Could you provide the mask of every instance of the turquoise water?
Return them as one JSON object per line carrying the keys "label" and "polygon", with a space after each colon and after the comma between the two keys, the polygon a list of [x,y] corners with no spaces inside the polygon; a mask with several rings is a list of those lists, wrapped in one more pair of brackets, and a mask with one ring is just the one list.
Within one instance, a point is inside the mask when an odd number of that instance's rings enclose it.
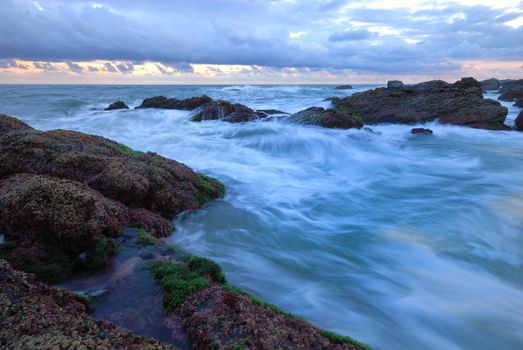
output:
{"label": "turquoise water", "polygon": [[[1,86],[0,91],[0,112],[17,116],[39,129],[63,128],[103,135],[142,150],[150,150],[178,160],[225,183],[227,190],[225,198],[209,205],[202,210],[181,215],[174,221],[177,231],[169,240],[195,253],[214,259],[222,265],[229,281],[322,327],[352,336],[379,349],[523,349],[523,139],[523,133],[486,131],[430,123],[434,136],[413,137],[409,125],[373,125],[374,133],[361,130],[330,130],[287,123],[285,119],[236,124],[213,121],[192,123],[189,112],[164,110],[92,111],[120,98],[134,107],[144,98],[160,94],[172,97],[185,97],[203,94],[243,103],[253,108],[272,108],[293,112],[315,105],[327,106],[323,98],[349,92],[332,90],[332,86],[207,86],[172,87],[165,86]],[[512,122],[519,109],[511,107],[508,124]],[[357,86],[356,91],[366,89],[370,86]]]}

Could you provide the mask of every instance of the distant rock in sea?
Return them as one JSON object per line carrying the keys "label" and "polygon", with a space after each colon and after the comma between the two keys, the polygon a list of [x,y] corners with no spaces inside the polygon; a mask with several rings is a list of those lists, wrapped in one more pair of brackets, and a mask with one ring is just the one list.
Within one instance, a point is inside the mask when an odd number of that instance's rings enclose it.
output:
{"label": "distant rock in sea", "polygon": [[334,90],[348,90],[353,88],[352,85],[346,84],[348,85],[341,85],[334,87]]}
{"label": "distant rock in sea", "polygon": [[481,84],[473,78],[464,78],[452,85],[440,80],[425,82],[413,85],[406,85],[402,88],[396,88],[400,83],[390,84],[390,88],[379,88],[363,92],[355,93],[351,96],[340,99],[333,99],[332,102],[335,109],[359,117],[366,124],[391,123],[398,123],[411,124],[432,121],[436,119],[445,124],[453,124],[477,128],[496,130],[505,130],[509,128],[504,123],[508,110],[497,101],[483,98]]}
{"label": "distant rock in sea", "polygon": [[320,107],[312,107],[289,116],[289,120],[300,124],[321,126],[327,128],[337,128],[339,129],[362,128],[364,123],[359,119],[350,113],[332,109],[327,109]]}
{"label": "distant rock in sea", "polygon": [[412,130],[411,128],[411,133],[414,134],[428,135],[432,135],[433,133],[434,132],[430,129],[424,128],[413,128]]}
{"label": "distant rock in sea", "polygon": [[197,122],[207,120],[220,120],[233,123],[251,121],[258,119],[267,117],[269,113],[261,112],[256,112],[244,105],[240,104],[233,104],[227,101],[220,100],[210,102],[203,105],[197,110],[195,115],[191,119]]}
{"label": "distant rock in sea", "polygon": [[213,101],[213,99],[205,95],[189,98],[180,100],[175,98],[167,98],[163,96],[158,96],[144,99],[140,106],[135,108],[150,108],[169,109],[186,110],[190,111],[200,107],[205,104],[209,103]]}
{"label": "distant rock in sea", "polygon": [[107,111],[123,109],[129,109],[129,108],[124,102],[120,101],[116,101],[108,106],[108,107],[103,110]]}
{"label": "distant rock in sea", "polygon": [[488,91],[496,91],[500,89],[500,82],[499,80],[495,78],[490,78],[492,79],[489,79],[481,81],[481,85],[483,90]]}
{"label": "distant rock in sea", "polygon": [[518,80],[509,80],[501,82],[501,90],[500,88],[501,95],[497,99],[504,101],[516,101],[523,98],[523,79]]}

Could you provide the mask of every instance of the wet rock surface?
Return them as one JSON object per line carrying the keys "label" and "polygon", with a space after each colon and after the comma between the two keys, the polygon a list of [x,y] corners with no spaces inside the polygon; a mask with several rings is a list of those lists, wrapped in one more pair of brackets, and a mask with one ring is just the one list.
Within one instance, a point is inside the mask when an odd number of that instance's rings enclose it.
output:
{"label": "wet rock surface", "polygon": [[155,340],[150,340],[134,336],[128,332],[119,330],[110,322],[93,320],[87,316],[87,307],[76,295],[68,291],[49,287],[39,282],[35,281],[33,276],[13,269],[5,260],[0,259],[0,343],[3,349],[150,349],[174,349],[170,346],[162,346]]}
{"label": "wet rock surface", "polygon": [[515,121],[515,130],[519,131],[523,131],[523,112],[522,110],[516,118]]}
{"label": "wet rock surface", "polygon": [[258,119],[267,117],[268,113],[262,112],[256,112],[244,105],[240,104],[234,104],[227,101],[220,100],[218,101],[214,101],[203,105],[192,117],[192,121],[217,120],[227,121],[233,123],[251,121]]}
{"label": "wet rock surface", "polygon": [[434,132],[430,129],[424,128],[415,128],[411,129],[411,131],[412,134],[428,135],[432,135],[433,133]]}
{"label": "wet rock surface", "polygon": [[205,95],[197,97],[193,97],[185,99],[167,98],[163,96],[158,96],[145,99],[140,106],[136,108],[156,108],[165,109],[188,110],[193,110],[205,104],[209,103],[213,101],[213,99]]}
{"label": "wet rock surface", "polygon": [[505,130],[509,128],[504,123],[508,110],[498,102],[483,98],[481,84],[473,78],[464,78],[453,84],[449,84],[443,81],[431,81],[409,86],[389,88],[379,88],[354,94],[344,99],[332,99],[333,107],[339,111],[349,113],[362,119],[365,124],[392,123],[403,123],[408,124],[431,121],[438,119],[441,123],[445,123],[492,130]]}
{"label": "wet rock surface", "polygon": [[123,109],[129,109],[129,108],[124,102],[120,101],[116,101],[104,109],[106,111],[116,110]]}
{"label": "wet rock surface", "polygon": [[348,84],[344,85],[341,85],[334,87],[334,90],[348,90],[353,88],[352,85]]}
{"label": "wet rock surface", "polygon": [[320,107],[312,107],[294,114],[289,117],[290,121],[301,124],[321,126],[327,128],[347,129],[352,128],[363,128],[363,122],[359,118],[348,111],[346,112],[334,109],[327,109]]}
{"label": "wet rock surface", "polygon": [[32,130],[34,129],[25,123],[15,118],[2,114],[0,114],[0,137],[9,132],[16,131],[28,130]]}
{"label": "wet rock surface", "polygon": [[500,82],[498,79],[492,78],[490,79],[489,79],[481,81],[481,83],[483,90],[488,91],[496,91],[500,89]]}
{"label": "wet rock surface", "polygon": [[0,124],[6,132],[0,138],[0,230],[5,236],[6,241],[0,248],[0,256],[9,260],[16,268],[35,273],[40,280],[57,282],[82,269],[94,269],[105,265],[114,252],[114,240],[122,229],[129,227],[142,228],[156,236],[166,236],[172,232],[172,226],[168,220],[181,211],[195,209],[224,194],[224,186],[216,180],[194,172],[183,164],[154,154],[135,151],[123,145],[101,137],[69,131],[59,130],[44,132],[35,130],[11,117],[0,117]]}
{"label": "wet rock surface", "polygon": [[518,80],[510,80],[502,81],[500,90],[501,94],[497,99],[504,101],[516,101],[523,98],[523,79]]}

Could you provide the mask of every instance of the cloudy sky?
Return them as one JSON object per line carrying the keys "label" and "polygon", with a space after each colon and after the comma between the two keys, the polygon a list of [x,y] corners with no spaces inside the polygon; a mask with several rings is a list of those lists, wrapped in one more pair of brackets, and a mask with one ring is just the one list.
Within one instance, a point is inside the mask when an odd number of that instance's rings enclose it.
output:
{"label": "cloudy sky", "polygon": [[459,1],[387,0],[107,0],[88,1],[68,0],[0,0],[0,83],[303,83],[379,83],[395,78],[410,82],[438,78],[453,81],[461,76],[523,78],[523,0],[463,0]]}

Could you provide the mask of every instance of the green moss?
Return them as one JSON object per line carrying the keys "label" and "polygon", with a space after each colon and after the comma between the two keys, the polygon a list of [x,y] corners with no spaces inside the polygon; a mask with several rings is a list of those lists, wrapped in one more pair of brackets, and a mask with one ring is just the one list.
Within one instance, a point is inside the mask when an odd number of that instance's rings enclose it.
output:
{"label": "green moss", "polygon": [[197,122],[201,122],[203,119],[203,113],[197,113],[199,114],[195,114],[191,119],[191,121]]}
{"label": "green moss", "polygon": [[150,245],[154,245],[158,244],[158,239],[157,239],[144,230],[142,229],[137,229],[137,240],[139,244],[145,246]]}
{"label": "green moss", "polygon": [[109,257],[113,256],[116,252],[116,247],[113,240],[108,238],[99,237],[95,237],[91,246],[86,252],[85,267],[90,268],[97,268],[101,266],[106,262]]}
{"label": "green moss", "polygon": [[164,304],[166,310],[171,311],[182,303],[188,295],[210,286],[212,282],[219,283],[225,283],[225,278],[219,266],[210,260],[198,257],[190,256],[187,261],[178,263],[173,262],[157,261],[150,263],[148,266],[154,277],[162,285]]}
{"label": "green moss", "polygon": [[115,142],[108,142],[107,141],[106,146],[126,156],[136,158],[141,156],[145,154],[144,152],[134,150],[131,148],[125,145]]}
{"label": "green moss", "polygon": [[321,330],[321,334],[332,342],[338,344],[351,344],[363,349],[367,350],[371,350],[371,348],[367,345],[357,341],[352,338],[348,336],[344,336],[337,334],[337,333],[325,330]]}
{"label": "green moss", "polygon": [[193,202],[199,207],[212,200],[223,196],[225,192],[225,188],[222,183],[215,179],[202,174],[197,174],[196,188],[199,190],[193,196]]}

